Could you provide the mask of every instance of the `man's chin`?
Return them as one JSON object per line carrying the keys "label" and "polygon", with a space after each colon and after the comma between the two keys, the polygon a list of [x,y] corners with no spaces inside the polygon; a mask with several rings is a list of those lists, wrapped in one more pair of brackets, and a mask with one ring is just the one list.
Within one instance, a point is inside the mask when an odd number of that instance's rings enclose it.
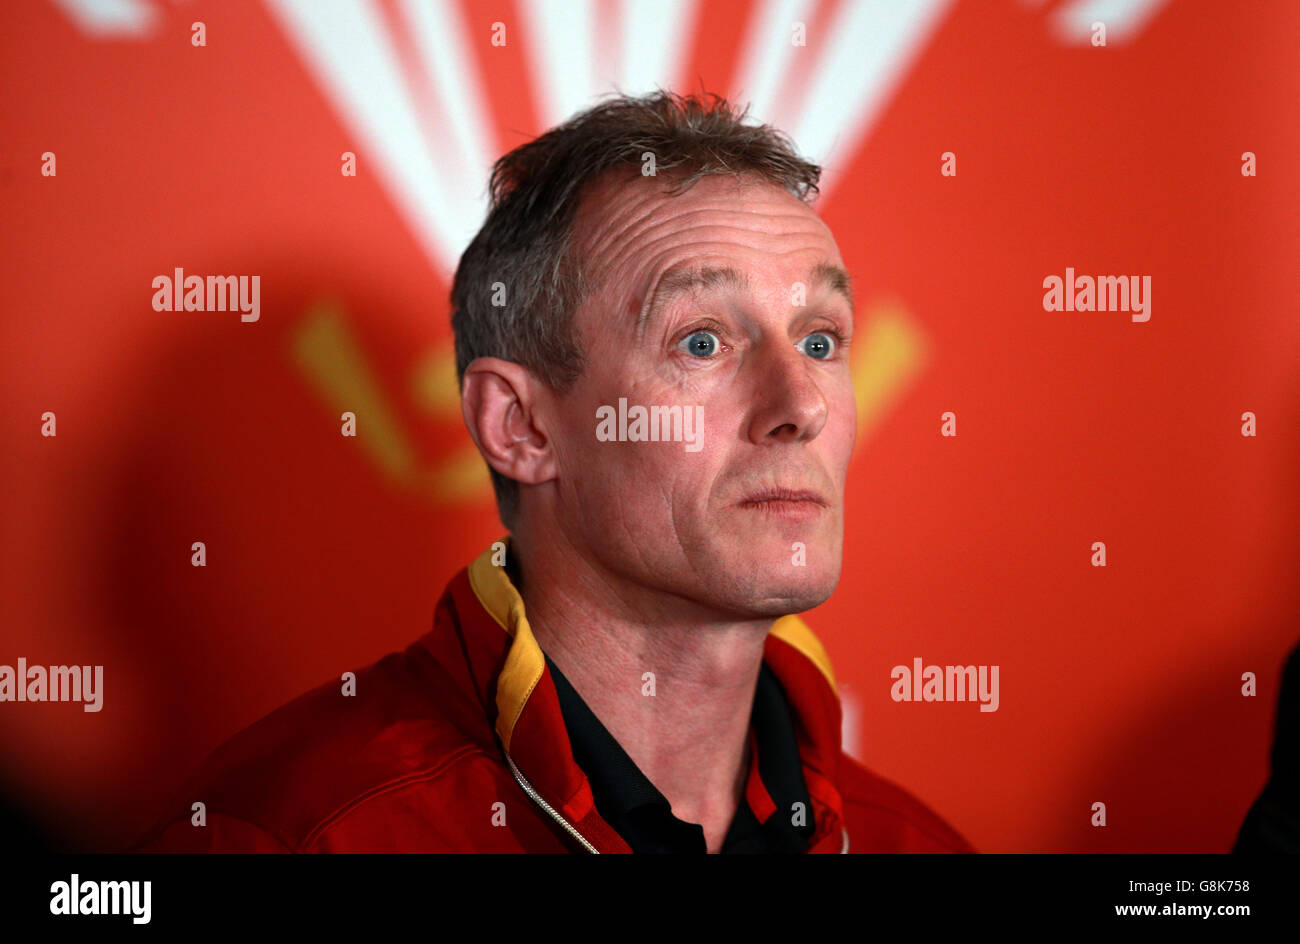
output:
{"label": "man's chin", "polygon": [[830,595],[815,599],[787,598],[775,598],[756,604],[738,614],[741,618],[750,619],[776,619],[810,610],[824,602]]}
{"label": "man's chin", "polygon": [[806,571],[795,576],[788,572],[772,575],[756,568],[735,574],[735,579],[725,582],[729,589],[724,606],[743,618],[775,618],[812,609],[828,600],[838,584],[839,572],[837,567],[833,573],[812,571]]}

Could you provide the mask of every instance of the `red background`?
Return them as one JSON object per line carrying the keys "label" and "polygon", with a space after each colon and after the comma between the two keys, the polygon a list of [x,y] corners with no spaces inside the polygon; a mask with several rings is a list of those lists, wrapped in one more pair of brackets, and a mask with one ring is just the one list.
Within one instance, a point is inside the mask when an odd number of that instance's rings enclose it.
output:
{"label": "red background", "polygon": [[[856,278],[867,411],[851,474],[844,576],[833,599],[805,617],[827,646],[854,718],[852,752],[932,805],[983,851],[1225,851],[1265,776],[1280,663],[1300,634],[1300,367],[1296,295],[1300,6],[1184,2],[1160,8],[1135,41],[1099,48],[1055,42],[1045,24],[1060,5],[965,1],[949,6],[820,208]],[[105,665],[104,709],[95,715],[70,704],[0,704],[0,751],[7,791],[79,846],[110,849],[145,827],[157,803],[220,741],[307,688],[407,644],[425,631],[445,581],[502,531],[453,398],[446,272],[432,264],[358,141],[267,9],[251,0],[156,5],[156,29],[140,41],[90,36],[53,2],[0,6],[2,273],[8,305],[0,328],[4,509],[0,663]],[[494,156],[545,129],[517,45],[495,50],[484,39],[497,19],[522,28],[513,2],[461,4],[490,109]],[[180,265],[189,273],[261,274],[262,320],[245,325],[232,313],[153,311],[151,279]],[[889,669],[919,656],[927,662],[1001,665],[1001,705],[892,703]],[[1043,312],[1041,280],[1068,267],[1090,274],[1150,274],[1151,322],[1112,313]],[[734,95],[740,39],[757,5],[725,1],[705,8],[679,83]],[[339,437],[338,416],[368,376],[383,405],[362,418],[358,439]],[[821,3],[807,47],[814,56],[836,4]],[[939,437],[940,413],[957,412],[959,437]],[[339,154],[357,152],[359,176],[339,175]],[[58,414],[58,437],[39,435],[44,410]],[[191,21],[206,21],[208,46],[191,46]],[[958,176],[939,175],[942,152],[958,154]],[[207,542],[207,567],[189,565],[194,540]],[[1258,697],[1241,696],[1244,671],[1258,673]],[[1096,540],[1107,542],[1108,567],[1089,565]],[[1239,173],[1245,150],[1258,154],[1258,177]],[[1239,434],[1245,410],[1258,415],[1258,437]],[[1095,801],[1107,803],[1108,826],[1089,825]],[[57,154],[57,177],[40,176],[44,151]],[[387,422],[386,452],[365,439]]]}

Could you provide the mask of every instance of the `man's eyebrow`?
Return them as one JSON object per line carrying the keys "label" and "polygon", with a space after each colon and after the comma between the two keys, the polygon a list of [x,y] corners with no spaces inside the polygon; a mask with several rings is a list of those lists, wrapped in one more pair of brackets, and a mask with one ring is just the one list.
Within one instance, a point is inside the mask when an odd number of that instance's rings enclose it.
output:
{"label": "man's eyebrow", "polygon": [[[697,267],[686,265],[669,269],[658,279],[649,301],[644,307],[638,320],[636,331],[639,336],[648,324],[653,321],[668,303],[677,297],[699,291],[710,291],[726,287],[744,291],[749,289],[748,277],[743,271],[729,267]],[[849,305],[852,314],[855,310],[851,275],[840,266],[829,263],[820,263],[811,272],[812,281],[826,286],[833,292],[840,294]]]}
{"label": "man's eyebrow", "polygon": [[812,277],[814,283],[821,283],[830,288],[832,292],[840,294],[849,305],[851,316],[857,311],[852,290],[852,277],[845,269],[840,266],[829,263],[822,263],[813,268]]}
{"label": "man's eyebrow", "polygon": [[749,284],[747,274],[732,267],[695,267],[687,265],[669,269],[658,279],[649,301],[643,309],[637,324],[638,337],[647,325],[652,322],[672,299],[698,291],[710,291],[725,287],[729,287],[741,291],[748,290]]}

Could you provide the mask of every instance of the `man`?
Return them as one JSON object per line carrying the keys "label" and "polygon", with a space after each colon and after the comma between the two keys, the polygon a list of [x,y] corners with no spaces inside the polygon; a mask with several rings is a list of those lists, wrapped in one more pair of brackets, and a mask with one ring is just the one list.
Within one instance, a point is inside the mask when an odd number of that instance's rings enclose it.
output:
{"label": "man", "polygon": [[[490,469],[503,521],[510,531],[451,581],[438,606],[433,630],[408,648],[358,672],[353,698],[332,682],[287,705],[223,746],[178,800],[177,813],[147,840],[145,848],[284,851],[735,852],[972,851],[960,835],[908,793],[865,770],[840,749],[841,712],[831,667],[818,641],[796,615],[828,599],[841,573],[844,486],[857,423],[848,355],[854,325],[850,282],[831,232],[810,207],[820,173],[771,128],[750,126],[724,100],[659,94],[606,101],[497,161],[488,220],[461,259],[451,295],[465,424]],[[204,825],[190,812],[203,802]]]}

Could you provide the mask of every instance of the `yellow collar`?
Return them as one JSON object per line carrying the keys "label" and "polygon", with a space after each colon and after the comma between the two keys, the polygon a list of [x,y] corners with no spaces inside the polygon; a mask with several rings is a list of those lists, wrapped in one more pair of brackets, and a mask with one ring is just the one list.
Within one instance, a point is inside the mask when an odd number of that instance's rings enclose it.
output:
{"label": "yellow collar", "polygon": [[[498,711],[496,730],[506,751],[510,750],[510,739],[517,720],[535,687],[545,672],[545,659],[528,622],[522,597],[507,575],[504,565],[505,554],[509,552],[509,537],[503,537],[479,555],[468,567],[469,583],[481,605],[513,640],[497,682],[496,700]],[[803,621],[794,614],[776,619],[769,634],[784,642],[800,653],[818,668],[838,699],[838,691],[829,660],[821,643]]]}

